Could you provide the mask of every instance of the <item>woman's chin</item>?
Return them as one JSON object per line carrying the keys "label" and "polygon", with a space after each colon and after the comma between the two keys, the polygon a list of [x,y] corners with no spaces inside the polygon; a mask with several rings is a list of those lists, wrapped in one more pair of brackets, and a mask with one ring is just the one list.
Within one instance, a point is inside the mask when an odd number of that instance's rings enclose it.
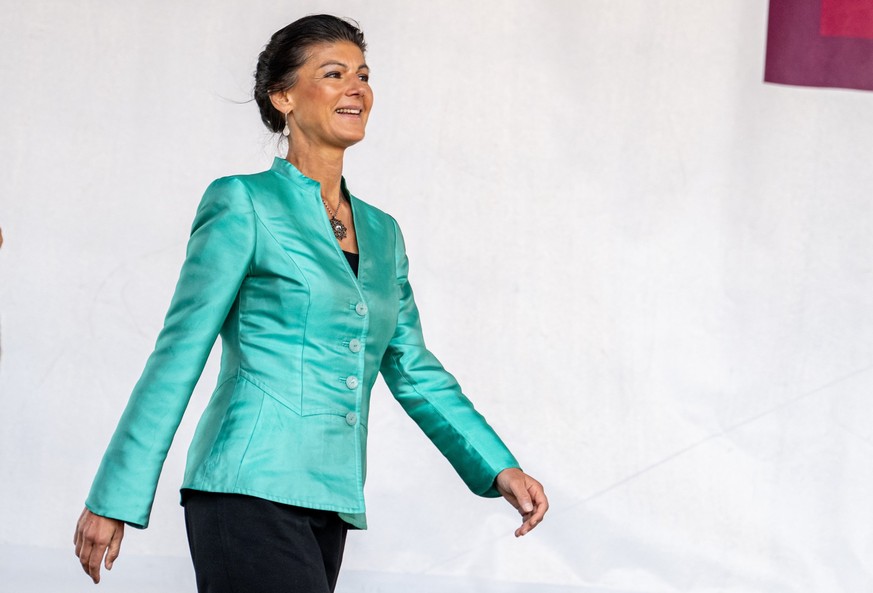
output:
{"label": "woman's chin", "polygon": [[355,134],[349,134],[345,135],[340,138],[340,142],[343,146],[347,148],[356,144],[364,139],[365,135],[363,131],[359,133]]}

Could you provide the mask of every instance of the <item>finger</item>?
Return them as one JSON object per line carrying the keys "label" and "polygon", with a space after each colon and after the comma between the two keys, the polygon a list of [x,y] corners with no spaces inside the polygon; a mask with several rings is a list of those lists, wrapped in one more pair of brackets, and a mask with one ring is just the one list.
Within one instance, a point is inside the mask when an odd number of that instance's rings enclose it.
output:
{"label": "finger", "polygon": [[510,488],[514,497],[516,498],[518,504],[514,505],[523,515],[533,511],[534,507],[527,489],[524,478],[517,480],[513,480],[510,484]]}
{"label": "finger", "polygon": [[524,516],[524,519],[522,524],[516,532],[516,536],[519,537],[525,535],[535,528],[539,523],[540,520],[535,518],[533,512]]}
{"label": "finger", "polygon": [[105,560],[105,566],[107,570],[111,570],[115,560],[117,559],[120,553],[121,542],[123,535],[123,530],[120,528],[115,531],[110,542],[107,554]]}
{"label": "finger", "polygon": [[95,584],[99,583],[100,577],[100,565],[106,550],[107,544],[104,539],[97,534],[93,533],[95,525],[91,524],[89,529],[83,531],[80,537],[82,546],[79,557],[83,569],[92,579]]}
{"label": "finger", "polygon": [[530,532],[538,523],[537,521],[533,519],[533,514],[529,514],[524,517],[524,520],[522,524],[516,532],[516,536],[520,537]]}
{"label": "finger", "polygon": [[81,513],[76,525],[73,541],[74,545],[78,547],[80,539],[80,534],[82,527],[83,519],[87,511],[87,507]]}
{"label": "finger", "polygon": [[525,514],[523,524],[516,532],[516,537],[520,537],[528,533],[540,523],[549,507],[547,498],[541,484],[533,480],[530,486],[531,497],[535,506],[532,512]]}
{"label": "finger", "polygon": [[100,574],[101,562],[106,550],[106,545],[97,545],[92,547],[91,552],[87,560],[88,572],[95,584],[98,584],[100,580]]}
{"label": "finger", "polygon": [[548,500],[541,485],[536,482],[536,487],[533,492],[532,497],[535,507],[534,511],[530,518],[533,527],[540,523],[542,520],[549,507]]}
{"label": "finger", "polygon": [[89,542],[88,541],[85,535],[83,526],[81,525],[77,531],[77,540],[75,548],[75,553],[81,560],[86,557],[83,555],[84,549]]}
{"label": "finger", "polygon": [[[87,542],[83,542],[79,554],[79,560],[84,572],[90,576],[88,562],[91,552],[93,546]],[[80,541],[84,541],[83,537]]]}
{"label": "finger", "polygon": [[530,518],[532,515],[532,513],[521,513],[522,517],[522,524],[515,532],[515,536],[518,537],[522,536],[529,532],[533,527],[530,522]]}

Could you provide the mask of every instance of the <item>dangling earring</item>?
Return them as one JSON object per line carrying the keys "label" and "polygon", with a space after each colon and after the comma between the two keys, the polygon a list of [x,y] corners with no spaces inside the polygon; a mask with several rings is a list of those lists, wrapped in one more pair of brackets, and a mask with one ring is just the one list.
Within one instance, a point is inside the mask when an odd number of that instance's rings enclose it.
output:
{"label": "dangling earring", "polygon": [[287,137],[290,136],[290,129],[288,123],[288,115],[290,114],[290,110],[289,112],[285,114],[285,126],[282,132],[283,136]]}

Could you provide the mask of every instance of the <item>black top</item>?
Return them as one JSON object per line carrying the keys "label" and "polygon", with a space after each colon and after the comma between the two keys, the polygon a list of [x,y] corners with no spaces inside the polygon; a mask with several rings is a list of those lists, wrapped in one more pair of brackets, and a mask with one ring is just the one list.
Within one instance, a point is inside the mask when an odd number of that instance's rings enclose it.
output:
{"label": "black top", "polygon": [[352,270],[356,277],[358,274],[359,258],[359,254],[346,251],[343,250],[344,255],[345,255]]}

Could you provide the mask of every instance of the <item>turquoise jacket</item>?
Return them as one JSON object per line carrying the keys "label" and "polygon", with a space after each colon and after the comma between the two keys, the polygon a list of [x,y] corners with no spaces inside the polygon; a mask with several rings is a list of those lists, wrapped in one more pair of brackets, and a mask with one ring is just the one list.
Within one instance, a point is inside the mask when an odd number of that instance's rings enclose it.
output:
{"label": "turquoise jacket", "polygon": [[483,496],[499,496],[492,482],[500,471],[519,464],[462,392],[457,382],[425,347],[413,294],[407,279],[407,261],[402,236],[394,218],[350,195],[360,256],[359,274],[356,278],[333,235],[320,196],[320,185],[279,157],[268,172],[217,179],[207,189],[195,217],[186,256],[164,326],[104,456],[85,505],[92,512],[146,528],[159,476],[171,443],[217,335],[222,339],[221,365],[217,385],[197,427],[189,452],[182,488],[251,495],[291,505],[335,511],[355,527],[366,528],[364,494],[369,398],[379,371],[394,396],[449,461],[472,491]]}

